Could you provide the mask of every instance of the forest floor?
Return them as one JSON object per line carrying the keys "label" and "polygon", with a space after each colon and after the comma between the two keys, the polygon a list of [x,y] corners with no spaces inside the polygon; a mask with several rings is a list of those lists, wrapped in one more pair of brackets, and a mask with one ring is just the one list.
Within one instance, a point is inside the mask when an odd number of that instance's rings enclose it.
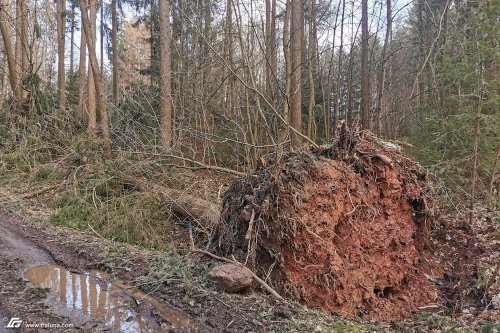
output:
{"label": "forest floor", "polygon": [[[277,301],[263,291],[255,290],[240,294],[227,294],[216,290],[206,277],[208,272],[216,263],[211,259],[190,253],[186,237],[178,237],[179,246],[174,250],[158,251],[104,239],[96,232],[81,232],[70,228],[54,226],[50,219],[53,209],[44,204],[44,199],[26,200],[18,190],[0,187],[0,317],[7,321],[14,316],[23,320],[20,331],[39,331],[24,325],[38,323],[66,326],[52,331],[102,332],[107,331],[184,332],[500,332],[500,314],[491,305],[492,293],[498,293],[498,255],[500,248],[498,233],[498,217],[492,209],[479,208],[480,218],[473,234],[458,228],[464,216],[457,210],[441,217],[448,222],[434,231],[431,246],[438,259],[449,264],[444,275],[427,276],[440,289],[439,301],[423,308],[410,319],[397,321],[380,321],[343,318],[308,309],[296,303]],[[31,274],[33,266],[57,264]],[[5,329],[2,322],[0,332],[19,331],[19,329]],[[139,293],[138,288],[152,297]],[[105,313],[108,308],[114,313]]]}

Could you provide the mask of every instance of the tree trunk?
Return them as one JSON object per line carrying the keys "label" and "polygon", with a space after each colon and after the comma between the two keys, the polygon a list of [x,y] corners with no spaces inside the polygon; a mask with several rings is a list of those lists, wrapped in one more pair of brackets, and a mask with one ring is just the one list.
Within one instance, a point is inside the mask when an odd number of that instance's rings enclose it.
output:
{"label": "tree trunk", "polygon": [[225,32],[224,51],[224,59],[226,59],[229,69],[224,66],[223,71],[223,77],[226,78],[227,76],[227,83],[225,91],[225,99],[226,101],[224,109],[224,113],[227,115],[233,115],[234,93],[234,85],[235,79],[232,74],[234,70],[233,53],[233,17],[232,0],[227,0],[226,5]]}
{"label": "tree trunk", "polygon": [[17,101],[21,101],[21,87],[19,86],[18,75],[14,50],[11,40],[12,31],[10,31],[9,24],[7,21],[7,17],[5,0],[0,1],[0,30],[2,35],[4,48],[5,57],[7,58],[7,62],[9,71],[9,80],[12,91]]}
{"label": "tree trunk", "polygon": [[[320,81],[322,93],[322,97],[324,110],[324,137],[326,142],[330,142],[331,126],[332,119],[335,125],[336,119],[331,118],[334,113],[332,111],[335,106],[331,99],[335,96],[333,92],[335,86],[334,78],[335,74],[334,61],[335,53],[336,33],[338,25],[339,12],[342,1],[339,2],[335,16],[335,19],[333,29],[333,34],[332,49],[330,59],[328,63],[328,71],[326,87],[326,93],[321,79]],[[319,54],[316,54],[318,62],[318,68],[320,68],[319,64],[320,60]],[[316,38],[316,45],[320,44],[319,43],[317,37],[317,31],[315,32]]]}
{"label": "tree trunk", "polygon": [[119,71],[118,48],[118,26],[117,7],[116,0],[112,0],[111,3],[112,25],[112,30],[111,34],[112,42],[112,55],[113,77],[113,93],[114,103],[117,108],[120,102],[119,97]]}
{"label": "tree trunk", "polygon": [[[101,118],[101,127],[103,138],[104,150],[106,158],[111,158],[111,142],[108,124],[108,119],[106,99],[104,88],[104,80],[98,64],[96,53],[94,36],[91,32],[91,27],[89,18],[87,14],[87,9],[88,7],[87,0],[81,0],[82,6],[82,22],[85,33],[88,36],[87,41],[87,45],[89,52],[89,57],[90,63],[95,80],[95,89],[98,97],[98,101]],[[94,8],[94,14],[95,12],[95,6]]]}
{"label": "tree trunk", "polygon": [[340,111],[341,94],[342,78],[342,74],[343,52],[343,42],[344,28],[345,6],[345,0],[342,0],[342,9],[340,29],[340,33],[339,56],[338,65],[337,78],[336,101],[334,107],[334,113],[333,118],[334,116],[333,134],[335,134],[336,129]]}
{"label": "tree trunk", "polygon": [[23,100],[24,90],[22,86],[22,80],[24,76],[23,61],[22,29],[24,15],[22,11],[22,0],[16,0],[16,6],[15,29],[15,36],[16,34],[15,43],[15,55],[16,75],[17,83],[20,87],[20,96],[19,101]]}
{"label": "tree trunk", "polygon": [[74,0],[73,0],[71,6],[71,18],[70,39],[70,58],[69,71],[70,89],[73,89],[74,83],[74,52],[74,43],[75,21],[75,4]]}
{"label": "tree trunk", "polygon": [[377,134],[381,137],[382,128],[381,130],[382,104],[384,95],[386,76],[386,67],[387,59],[386,59],[389,48],[389,40],[392,28],[392,15],[391,0],[386,0],[387,12],[387,24],[386,28],[385,39],[381,59],[382,63],[380,76],[379,83],[379,91],[377,103]]}
{"label": "tree trunk", "polygon": [[[419,47],[419,60],[420,68],[424,63],[425,59],[424,42],[425,39],[424,36],[425,31],[423,18],[424,4],[424,0],[417,0],[417,23],[418,27]],[[417,78],[418,80],[418,94],[419,98],[418,99],[420,104],[424,103],[425,97],[425,83],[421,78]]]}
{"label": "tree trunk", "polygon": [[266,83],[267,95],[270,101],[273,101],[276,89],[277,60],[276,51],[276,0],[266,0],[266,27],[265,31],[266,39],[265,51],[266,57],[265,59],[266,63]]}
{"label": "tree trunk", "polygon": [[170,56],[170,41],[169,0],[160,1],[159,2],[160,30],[160,104],[161,124],[160,124],[164,146],[171,149],[172,143],[172,124],[171,91],[171,79]]}
{"label": "tree trunk", "polygon": [[308,119],[307,132],[307,136],[315,141],[315,129],[316,131],[315,117],[314,113],[316,104],[315,97],[315,92],[314,67],[314,63],[313,58],[316,54],[315,49],[314,23],[315,17],[315,0],[311,0],[309,6],[309,24],[308,28],[309,32],[308,59],[308,70],[309,92]]}
{"label": "tree trunk", "polygon": [[[32,50],[28,41],[29,12],[27,2],[29,0],[20,0],[21,16],[21,34],[20,36],[22,53],[21,60],[22,61],[21,70],[22,74],[19,79],[21,80],[27,76],[29,70],[29,74],[33,74],[33,68],[30,72],[30,61],[32,54],[31,55]],[[28,96],[28,89],[21,89],[22,99],[25,100]]]}
{"label": "tree trunk", "polygon": [[[5,81],[7,70],[7,57],[5,56],[1,59],[0,70],[0,105],[3,105],[3,103],[5,99],[6,93],[6,79]],[[7,108],[6,113],[8,119],[10,115],[9,113],[9,109],[8,110]]]}
{"label": "tree trunk", "polygon": [[144,179],[139,179],[123,175],[121,178],[123,182],[130,184],[142,191],[150,191],[159,194],[164,201],[166,206],[170,207],[173,213],[177,215],[189,218],[205,227],[209,228],[217,224],[220,218],[220,206],[196,197],[186,194],[182,191],[177,190],[159,185],[148,181]]}
{"label": "tree trunk", "polygon": [[156,42],[157,40],[156,26],[158,23],[156,20],[156,4],[155,0],[150,0],[150,33],[151,37],[150,41],[151,45],[150,52],[150,81],[152,86],[157,82],[155,76],[157,73],[158,65],[157,46]]}
{"label": "tree trunk", "polygon": [[78,85],[78,100],[77,113],[77,117],[80,121],[83,120],[84,110],[84,99],[86,71],[86,56],[87,58],[86,49],[86,38],[82,22],[80,32],[80,50],[79,54]]}
{"label": "tree trunk", "polygon": [[[347,88],[347,104],[345,114],[345,122],[347,127],[354,120],[353,103],[353,99],[354,59],[354,49],[356,43],[352,42],[350,46],[349,57],[349,64],[348,68],[349,70],[349,74]],[[359,29],[361,25],[360,21],[355,31],[354,26],[355,26],[354,22],[355,4],[356,3],[352,2],[351,13],[351,36],[353,41],[355,41],[358,35]]]}
{"label": "tree trunk", "polygon": [[292,68],[290,50],[290,17],[291,9],[290,0],[286,0],[284,19],[283,36],[283,49],[285,68],[285,82],[284,97],[285,99],[283,103],[283,118],[286,122],[285,126],[280,130],[279,139],[278,137],[280,143],[284,142],[286,138],[289,131],[288,127],[290,123],[290,92],[291,82]]}
{"label": "tree trunk", "polygon": [[100,69],[103,70],[104,68],[104,0],[101,0],[100,5],[101,24],[100,25]]}
{"label": "tree trunk", "polygon": [[59,107],[61,112],[65,112],[66,104],[66,85],[65,78],[66,80],[65,69],[65,43],[66,21],[66,0],[57,0],[57,24],[58,46],[58,95]]}
{"label": "tree trunk", "polygon": [[277,83],[278,82],[277,77],[278,68],[277,43],[276,15],[277,5],[276,0],[272,0],[271,5],[271,19],[270,26],[271,52],[270,65],[273,76],[274,81],[271,87],[273,92],[273,99],[275,98]]}
{"label": "tree trunk", "polygon": [[[88,115],[88,121],[87,132],[91,134],[95,134],[96,126],[96,90],[95,77],[99,74],[94,71],[93,66],[88,66],[88,79],[87,83],[88,99],[88,105],[87,109]],[[89,60],[89,64],[92,64],[91,57],[96,56],[95,49],[96,29],[96,0],[88,0],[88,5],[83,8],[89,8],[90,16],[89,25],[88,30],[85,30],[87,46],[89,52],[88,56]],[[95,50],[93,55],[91,49]],[[88,17],[87,12],[84,16]],[[84,23],[82,18],[82,24]],[[89,47],[89,43],[92,44]]]}
{"label": "tree trunk", "polygon": [[361,71],[361,120],[363,129],[369,129],[370,127],[370,77],[368,59],[368,53],[369,49],[368,40],[368,5],[367,0],[362,0],[362,38]]}
{"label": "tree trunk", "polygon": [[[470,181],[471,183],[470,197],[469,210],[469,228],[474,229],[474,208],[476,201],[476,185],[478,177],[477,173],[478,155],[478,150],[479,142],[481,134],[481,121],[482,99],[482,92],[480,92],[479,97],[478,104],[476,109],[474,141],[472,154],[471,177]],[[467,227],[465,223],[464,222],[464,226]],[[479,65],[482,66],[482,64]]]}
{"label": "tree trunk", "polygon": [[[291,98],[290,121],[290,125],[300,133],[302,130],[302,124],[301,120],[302,112],[302,87],[301,83],[302,73],[302,56],[303,32],[304,24],[302,17],[303,6],[301,1],[291,1],[291,65],[292,69],[291,82]],[[299,148],[302,143],[302,138],[293,131],[291,131],[290,135],[293,148]]]}

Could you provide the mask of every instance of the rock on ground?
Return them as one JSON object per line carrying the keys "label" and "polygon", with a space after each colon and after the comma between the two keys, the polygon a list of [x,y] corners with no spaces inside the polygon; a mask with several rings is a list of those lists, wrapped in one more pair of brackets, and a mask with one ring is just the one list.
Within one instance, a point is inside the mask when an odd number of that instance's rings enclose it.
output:
{"label": "rock on ground", "polygon": [[228,263],[214,267],[208,274],[209,278],[215,282],[219,288],[231,293],[242,291],[251,287],[253,280],[253,276],[251,272],[248,268],[234,264]]}

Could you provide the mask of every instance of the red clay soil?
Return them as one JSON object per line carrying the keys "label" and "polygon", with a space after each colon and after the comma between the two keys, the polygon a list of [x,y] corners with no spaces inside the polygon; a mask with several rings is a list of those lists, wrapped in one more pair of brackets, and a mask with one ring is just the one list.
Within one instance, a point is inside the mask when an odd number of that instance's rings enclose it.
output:
{"label": "red clay soil", "polygon": [[436,287],[425,278],[424,252],[428,219],[424,194],[426,184],[425,175],[416,164],[396,152],[388,151],[367,133],[352,136],[343,128],[343,134],[332,147],[311,152],[290,153],[233,184],[227,193],[223,205],[222,218],[216,233],[214,250],[226,255],[232,253],[243,260],[261,276],[268,277],[278,292],[309,307],[349,316],[357,316],[367,319],[400,319],[409,317],[419,307],[433,302],[438,295]]}

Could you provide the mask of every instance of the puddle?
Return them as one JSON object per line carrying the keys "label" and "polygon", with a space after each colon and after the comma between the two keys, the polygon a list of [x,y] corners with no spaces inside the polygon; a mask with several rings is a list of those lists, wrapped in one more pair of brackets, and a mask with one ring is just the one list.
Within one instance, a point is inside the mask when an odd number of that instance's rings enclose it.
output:
{"label": "puddle", "polygon": [[153,309],[160,313],[162,317],[177,329],[188,332],[208,332],[207,327],[192,319],[183,312],[170,308],[155,298],[145,294],[119,281],[109,282],[109,275],[99,271],[92,271],[82,274],[72,272],[60,266],[49,264],[30,269],[26,274],[27,278],[40,288],[50,288],[49,301],[62,303],[67,309],[78,314],[88,315],[97,321],[101,321],[109,327],[126,332],[162,332],[163,330],[151,316],[147,309]]}

